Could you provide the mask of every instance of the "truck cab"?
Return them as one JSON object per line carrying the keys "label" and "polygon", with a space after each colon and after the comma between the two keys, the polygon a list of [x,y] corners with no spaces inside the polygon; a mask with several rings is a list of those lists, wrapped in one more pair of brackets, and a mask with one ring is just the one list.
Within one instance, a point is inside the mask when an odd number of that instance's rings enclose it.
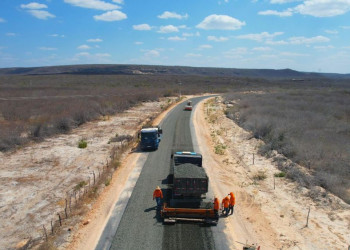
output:
{"label": "truck cab", "polygon": [[161,138],[162,131],[160,127],[154,127],[150,128],[145,128],[141,129],[140,134],[140,146],[142,150],[148,150],[148,149],[152,150],[156,150],[158,149]]}

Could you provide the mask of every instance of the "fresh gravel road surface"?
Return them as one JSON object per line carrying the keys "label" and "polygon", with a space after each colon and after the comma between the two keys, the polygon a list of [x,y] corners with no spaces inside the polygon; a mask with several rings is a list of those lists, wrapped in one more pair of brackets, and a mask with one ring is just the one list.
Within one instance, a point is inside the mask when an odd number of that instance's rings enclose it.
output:
{"label": "fresh gravel road surface", "polygon": [[[190,124],[192,112],[183,110],[185,104],[181,104],[176,107],[166,116],[161,125],[163,129],[163,136],[158,150],[151,152],[137,152],[141,154],[148,154],[147,158],[126,205],[115,234],[110,244],[103,244],[101,241],[106,241],[109,239],[101,237],[100,241],[95,249],[108,249],[109,245],[111,249],[216,249],[219,244],[215,244],[213,231],[217,231],[218,227],[211,227],[196,223],[177,223],[174,225],[164,225],[155,208],[156,203],[152,199],[153,192],[156,186],[160,186],[165,195],[169,192],[167,184],[167,179],[170,169],[171,154],[174,150],[189,151],[194,151],[193,146]],[[192,105],[195,106],[198,102],[207,97],[192,98]]]}

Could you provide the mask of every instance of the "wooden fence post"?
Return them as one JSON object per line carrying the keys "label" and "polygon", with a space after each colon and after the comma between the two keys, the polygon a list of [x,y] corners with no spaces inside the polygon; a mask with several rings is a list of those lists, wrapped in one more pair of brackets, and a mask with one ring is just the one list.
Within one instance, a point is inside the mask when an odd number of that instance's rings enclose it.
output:
{"label": "wooden fence post", "polygon": [[274,191],[275,189],[275,176],[273,177],[274,183]]}
{"label": "wooden fence post", "polygon": [[52,236],[54,233],[54,229],[52,219],[51,221],[51,232]]}
{"label": "wooden fence post", "polygon": [[308,227],[309,216],[310,214],[311,207],[309,207],[307,218],[306,228],[307,227]]}
{"label": "wooden fence post", "polygon": [[93,181],[94,179],[93,183],[95,186],[95,174],[93,170],[92,174],[93,172]]}
{"label": "wooden fence post", "polygon": [[255,162],[255,154],[253,152],[253,166]]}
{"label": "wooden fence post", "polygon": [[47,242],[48,240],[48,238],[45,226],[43,225],[44,232],[46,240]]}
{"label": "wooden fence post", "polygon": [[57,214],[59,218],[59,220],[60,226],[62,226],[62,222],[61,217],[59,213],[57,213]]}

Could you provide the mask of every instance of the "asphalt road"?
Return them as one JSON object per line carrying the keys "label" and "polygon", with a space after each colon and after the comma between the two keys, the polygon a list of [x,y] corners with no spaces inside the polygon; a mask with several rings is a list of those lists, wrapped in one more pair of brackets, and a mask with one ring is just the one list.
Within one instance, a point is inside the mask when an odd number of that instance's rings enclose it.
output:
{"label": "asphalt road", "polygon": [[[166,116],[161,125],[163,129],[163,135],[159,150],[142,154],[149,154],[145,162],[121,217],[114,236],[111,240],[111,244],[110,249],[215,249],[215,245],[212,228],[200,224],[186,223],[178,223],[174,225],[163,225],[161,218],[157,214],[155,208],[156,203],[152,199],[154,189],[158,184],[166,195],[167,191],[167,179],[170,169],[170,155],[174,150],[193,151],[192,139],[190,125],[190,120],[192,112],[182,110],[184,105],[178,105]],[[102,237],[96,249],[105,249],[106,245]],[[194,106],[205,97],[191,99]]]}

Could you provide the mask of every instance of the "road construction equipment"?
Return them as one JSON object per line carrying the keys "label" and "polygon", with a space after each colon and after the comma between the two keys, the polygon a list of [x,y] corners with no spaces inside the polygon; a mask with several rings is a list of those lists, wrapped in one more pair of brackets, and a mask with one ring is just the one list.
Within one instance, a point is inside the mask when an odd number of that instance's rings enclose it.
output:
{"label": "road construction equipment", "polygon": [[170,174],[168,179],[171,186],[171,197],[168,197],[168,202],[165,202],[161,211],[161,215],[165,223],[174,223],[177,221],[195,221],[213,224],[217,224],[219,218],[214,209],[213,202],[205,200],[208,189],[208,177],[202,165],[202,155],[194,152],[180,152],[173,153],[172,158],[172,162]]}

